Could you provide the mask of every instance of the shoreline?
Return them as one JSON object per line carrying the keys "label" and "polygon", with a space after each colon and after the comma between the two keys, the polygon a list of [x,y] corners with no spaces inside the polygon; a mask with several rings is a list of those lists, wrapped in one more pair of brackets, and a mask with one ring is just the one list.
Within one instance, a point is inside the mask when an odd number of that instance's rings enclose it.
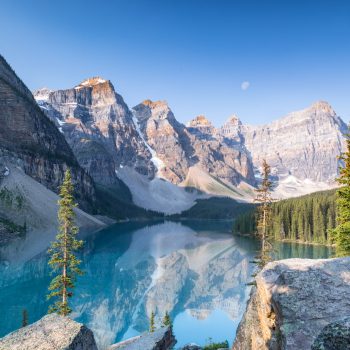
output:
{"label": "shoreline", "polygon": [[[334,248],[335,246],[335,244],[326,243],[310,242],[298,240],[288,239],[274,239],[276,238],[272,239],[273,242],[290,243],[292,243],[304,245],[323,246],[324,247]],[[249,237],[254,238],[254,237],[258,239],[257,235],[253,234],[244,234],[237,232],[232,232],[233,235],[235,235],[243,237]]]}

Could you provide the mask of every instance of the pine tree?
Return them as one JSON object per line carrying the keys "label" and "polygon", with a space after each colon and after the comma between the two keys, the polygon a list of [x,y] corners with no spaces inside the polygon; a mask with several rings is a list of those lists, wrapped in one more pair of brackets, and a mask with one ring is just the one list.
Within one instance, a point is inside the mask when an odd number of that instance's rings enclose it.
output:
{"label": "pine tree", "polygon": [[67,169],[63,183],[60,189],[60,198],[58,202],[59,208],[58,213],[59,229],[56,237],[56,241],[52,242],[49,252],[50,256],[49,264],[54,273],[59,273],[52,280],[49,286],[49,292],[48,299],[54,298],[57,300],[49,307],[49,313],[54,312],[64,316],[68,315],[72,310],[69,305],[68,300],[73,295],[72,291],[77,274],[81,276],[82,272],[79,268],[81,261],[75,256],[75,252],[82,247],[83,242],[76,239],[78,228],[75,224],[75,216],[74,209],[77,205],[74,200],[73,193],[74,190],[71,177],[71,173]]}
{"label": "pine tree", "polygon": [[339,158],[344,162],[344,166],[340,168],[340,173],[339,177],[337,181],[341,186],[337,191],[337,215],[336,220],[337,226],[332,232],[332,236],[334,241],[336,245],[336,256],[350,256],[350,136],[348,133],[346,140],[346,152],[342,153]]}
{"label": "pine tree", "polygon": [[[270,214],[271,219],[267,229],[267,235],[268,239],[273,238],[277,240],[298,240],[306,242],[324,243],[329,244],[330,240],[329,234],[336,225],[335,221],[336,217],[336,194],[335,190],[329,190],[311,194],[296,198],[287,199],[271,203]],[[257,218],[257,209],[256,209],[240,215],[234,220],[234,230],[246,234],[251,234],[257,231],[255,227],[255,222]]]}
{"label": "pine tree", "polygon": [[258,189],[256,189],[256,197],[254,201],[259,203],[257,209],[257,233],[260,238],[261,242],[261,250],[259,260],[259,264],[262,268],[271,258],[270,257],[271,245],[267,239],[268,228],[271,223],[271,203],[273,202],[273,198],[271,196],[271,192],[273,184],[270,179],[271,169],[264,158],[262,166],[262,182]]}
{"label": "pine tree", "polygon": [[172,322],[169,314],[167,310],[166,312],[163,319],[162,324],[163,322],[163,326],[167,327],[171,326],[170,327],[172,326]]}
{"label": "pine tree", "polygon": [[155,330],[155,315],[153,311],[152,311],[150,319],[150,323],[149,332],[153,333]]}
{"label": "pine tree", "polygon": [[26,309],[23,309],[22,312],[22,327],[26,327],[28,324],[28,313]]}

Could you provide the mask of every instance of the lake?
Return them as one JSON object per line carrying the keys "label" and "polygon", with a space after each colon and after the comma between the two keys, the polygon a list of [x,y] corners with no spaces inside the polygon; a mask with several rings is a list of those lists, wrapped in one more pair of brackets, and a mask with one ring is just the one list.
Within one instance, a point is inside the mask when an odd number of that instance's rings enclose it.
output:
{"label": "lake", "polygon": [[[153,310],[156,314],[156,322],[159,327],[166,310],[170,313],[174,326],[174,332],[178,342],[175,349],[191,342],[203,345],[211,339],[215,341],[233,341],[238,324],[244,312],[251,288],[246,284],[252,280],[251,276],[255,267],[252,263],[259,245],[254,238],[236,236],[231,233],[231,223],[221,221],[187,221],[183,222],[138,222],[117,224],[87,237],[81,256],[84,275],[78,279],[75,294],[71,301],[74,311],[70,317],[84,323],[93,330],[100,349],[103,349],[110,344],[136,335],[147,330],[149,326],[149,316]],[[21,261],[22,254],[18,244],[13,244],[3,249],[0,258],[0,337],[18,328],[21,324],[23,308],[28,311],[30,323],[36,321],[47,312],[48,304],[46,297],[50,276],[45,254],[40,254],[27,261]],[[288,243],[275,243],[275,254],[278,259],[294,257],[315,258],[327,258],[330,254],[330,249],[322,246],[301,245]],[[6,256],[12,256],[10,262]]]}

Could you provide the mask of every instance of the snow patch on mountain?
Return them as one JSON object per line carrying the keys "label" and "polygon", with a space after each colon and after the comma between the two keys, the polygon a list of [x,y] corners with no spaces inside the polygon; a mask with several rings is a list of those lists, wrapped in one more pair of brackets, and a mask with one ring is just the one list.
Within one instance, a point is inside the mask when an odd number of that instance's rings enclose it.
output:
{"label": "snow patch on mountain", "polygon": [[42,88],[33,92],[33,95],[39,105],[40,103],[40,101],[47,101],[52,90],[51,90],[47,88]]}
{"label": "snow patch on mountain", "polygon": [[300,196],[312,193],[314,192],[328,190],[332,188],[336,188],[338,184],[334,183],[332,186],[330,183],[322,182],[316,182],[310,179],[306,179],[302,180],[294,176],[290,175],[289,176],[279,181],[277,187],[274,189],[273,194],[274,198],[277,200]]}
{"label": "snow patch on mountain", "polygon": [[152,148],[149,145],[145,139],[141,131],[139,126],[138,121],[134,113],[134,111],[132,111],[132,119],[135,126],[135,128],[137,132],[147,148],[150,152],[152,156],[151,161],[153,163],[157,170],[157,172],[156,176],[159,178],[163,178],[161,171],[165,168],[165,164],[164,163],[157,155],[156,151]]}
{"label": "snow patch on mountain", "polygon": [[85,80],[75,87],[75,89],[79,89],[85,87],[92,87],[92,86],[100,84],[105,83],[108,81],[100,77],[92,77],[94,78],[89,78]]}

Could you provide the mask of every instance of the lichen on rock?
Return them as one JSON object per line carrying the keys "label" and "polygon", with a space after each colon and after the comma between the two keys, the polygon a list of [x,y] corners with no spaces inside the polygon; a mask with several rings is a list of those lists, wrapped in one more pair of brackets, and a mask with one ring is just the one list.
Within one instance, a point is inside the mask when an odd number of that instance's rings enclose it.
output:
{"label": "lichen on rock", "polygon": [[312,346],[311,350],[339,350],[337,349],[346,350],[350,350],[350,317],[345,318],[345,319],[334,322],[326,326],[321,332],[316,339]]}

